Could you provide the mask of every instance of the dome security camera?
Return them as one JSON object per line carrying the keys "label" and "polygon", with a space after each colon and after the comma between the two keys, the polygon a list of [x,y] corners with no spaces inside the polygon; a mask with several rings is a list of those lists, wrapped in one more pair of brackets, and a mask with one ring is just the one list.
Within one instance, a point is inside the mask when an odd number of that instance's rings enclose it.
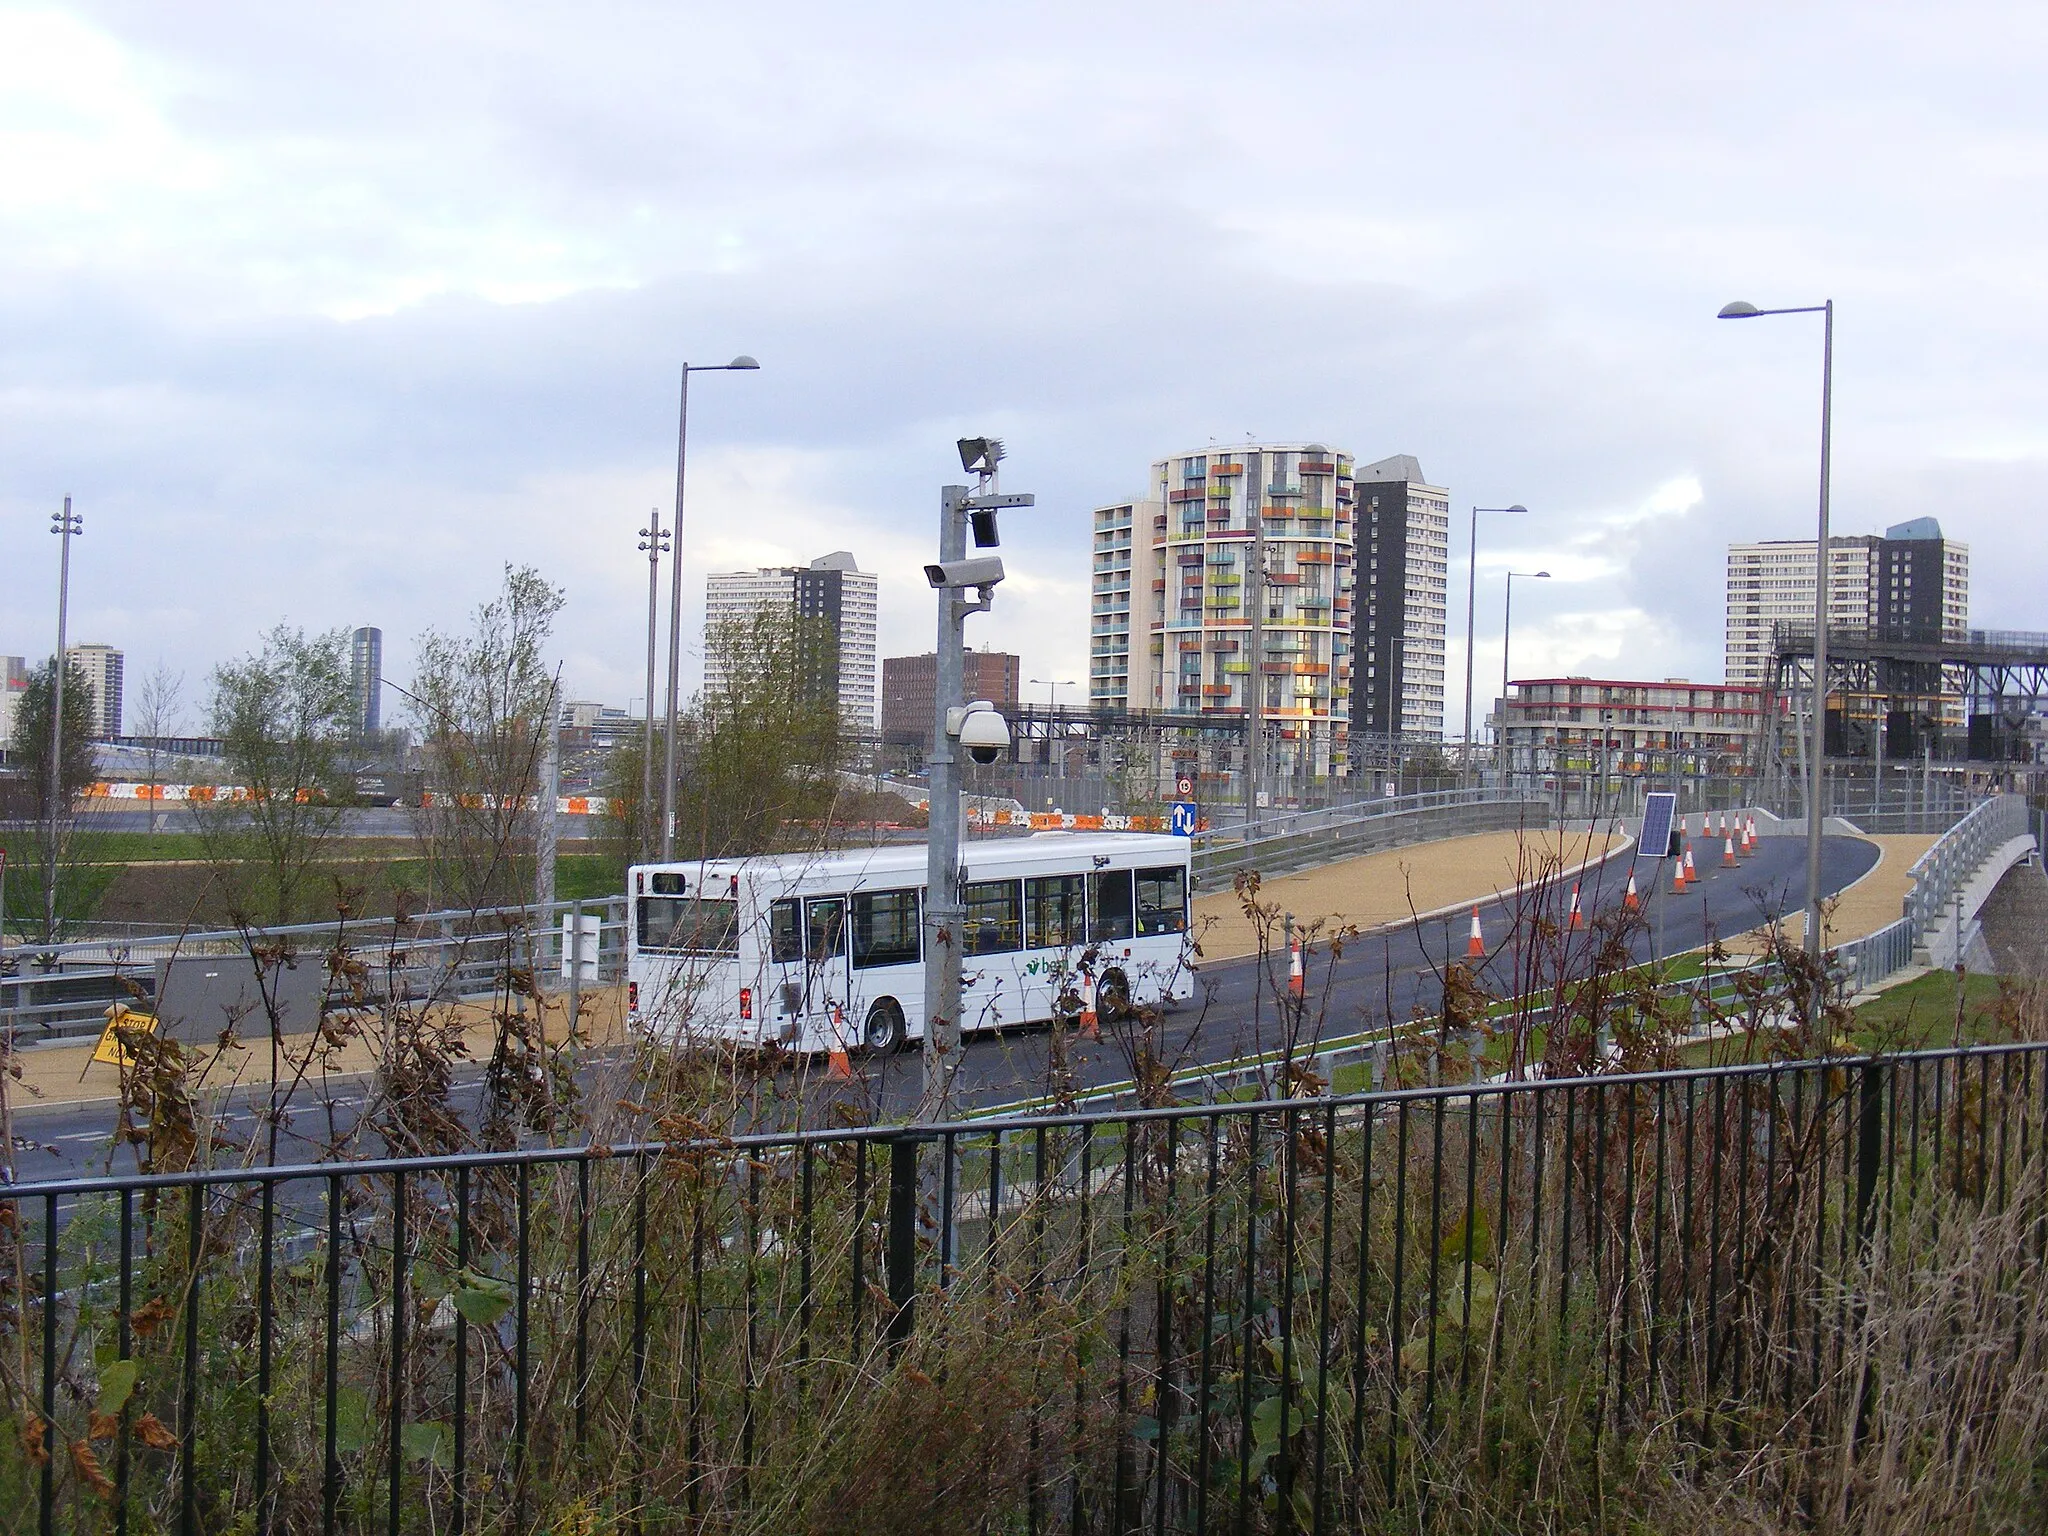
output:
{"label": "dome security camera", "polygon": [[1011,738],[1007,723],[1003,716],[986,701],[977,701],[962,710],[952,712],[959,716],[957,727],[951,731],[976,763],[984,766],[995,763],[1009,747]]}

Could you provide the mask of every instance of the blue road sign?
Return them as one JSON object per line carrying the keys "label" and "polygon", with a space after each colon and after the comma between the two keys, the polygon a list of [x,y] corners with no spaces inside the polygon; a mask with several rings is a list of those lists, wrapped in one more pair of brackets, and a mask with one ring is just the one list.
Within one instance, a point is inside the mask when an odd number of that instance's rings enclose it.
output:
{"label": "blue road sign", "polygon": [[1174,802],[1171,807],[1169,825],[1170,832],[1174,835],[1191,837],[1196,833],[1198,825],[1198,806],[1193,802]]}

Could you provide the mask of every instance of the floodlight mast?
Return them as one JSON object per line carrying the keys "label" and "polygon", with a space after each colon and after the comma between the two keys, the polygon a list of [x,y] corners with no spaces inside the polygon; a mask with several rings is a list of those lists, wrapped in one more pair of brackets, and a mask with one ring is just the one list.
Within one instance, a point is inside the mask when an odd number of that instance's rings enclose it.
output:
{"label": "floodlight mast", "polygon": [[[929,797],[927,881],[923,922],[926,1016],[923,1022],[920,1099],[916,1119],[923,1124],[951,1118],[953,1090],[962,1051],[960,861],[961,787],[957,732],[964,726],[964,623],[969,614],[989,611],[993,598],[993,585],[974,588],[939,586],[932,747],[927,762]],[[938,567],[966,561],[970,519],[987,514],[989,542],[977,547],[993,547],[995,507],[1031,506],[1031,494],[1003,495],[998,488],[998,466],[1005,453],[1000,439],[970,438],[957,443],[963,468],[977,475],[976,488],[950,484],[941,489]]]}

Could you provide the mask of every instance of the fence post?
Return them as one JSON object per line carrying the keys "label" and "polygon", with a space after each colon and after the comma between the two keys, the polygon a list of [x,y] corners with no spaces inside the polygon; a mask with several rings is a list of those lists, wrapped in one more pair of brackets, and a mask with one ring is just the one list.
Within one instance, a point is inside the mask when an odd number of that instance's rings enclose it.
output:
{"label": "fence post", "polygon": [[1875,1233],[1876,1214],[1875,1197],[1879,1178],[1883,1140],[1883,1065],[1876,1061],[1866,1061],[1859,1070],[1859,1085],[1856,1186],[1855,1195],[1857,1228],[1860,1246],[1867,1257]]}
{"label": "fence post", "polygon": [[918,1149],[921,1137],[901,1136],[891,1141],[890,1177],[887,1213],[886,1281],[893,1309],[886,1331],[892,1352],[907,1339],[913,1326],[916,1288],[915,1232],[918,1197]]}

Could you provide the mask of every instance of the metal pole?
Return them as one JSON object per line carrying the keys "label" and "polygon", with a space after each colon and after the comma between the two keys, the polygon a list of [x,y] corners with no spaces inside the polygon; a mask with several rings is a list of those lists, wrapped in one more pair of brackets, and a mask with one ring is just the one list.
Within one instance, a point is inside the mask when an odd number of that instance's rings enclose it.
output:
{"label": "metal pole", "polygon": [[540,909],[537,923],[551,926],[555,896],[558,831],[557,808],[560,793],[559,710],[556,687],[552,684],[547,695],[548,708],[536,810],[536,881],[535,900]]}
{"label": "metal pole", "polygon": [[1508,572],[1506,582],[1506,595],[1504,605],[1502,683],[1496,725],[1496,731],[1500,760],[1501,788],[1505,791],[1511,788],[1512,778],[1507,729],[1507,698],[1509,683],[1509,635],[1511,623],[1512,588],[1513,572]]}
{"label": "metal pole", "polygon": [[56,901],[58,861],[58,821],[60,809],[68,811],[63,788],[63,731],[66,675],[68,668],[67,641],[69,548],[73,535],[82,532],[82,518],[73,515],[71,496],[65,496],[62,511],[51,531],[60,535],[60,586],[56,649],[51,688],[51,747],[48,774],[47,839],[45,853],[44,942],[56,941]]}
{"label": "metal pole", "polygon": [[1475,605],[1476,593],[1476,521],[1479,509],[1475,506],[1471,508],[1470,531],[1468,546],[1468,594],[1464,713],[1460,781],[1461,786],[1469,784],[1472,765],[1472,696],[1474,684]]}
{"label": "metal pole", "polygon": [[671,527],[676,553],[671,562],[671,593],[667,679],[666,727],[663,782],[661,856],[665,862],[673,858],[680,631],[682,607],[682,564],[680,540],[683,518],[686,451],[688,382],[691,367],[685,362],[681,372],[675,504]]}
{"label": "metal pole", "polygon": [[1830,578],[1829,541],[1829,498],[1831,443],[1831,396],[1833,307],[1831,298],[1824,303],[1824,347],[1820,479],[1817,528],[1814,663],[1814,687],[1807,838],[1807,890],[1805,949],[1816,960],[1824,951],[1821,929],[1822,797],[1824,778],[1828,651],[1827,621]]}
{"label": "metal pole", "polygon": [[[928,852],[924,922],[924,978],[926,1013],[922,1051],[919,1120],[932,1123],[946,1117],[961,1050],[961,972],[959,942],[961,929],[958,881],[960,826],[960,773],[948,725],[948,711],[962,705],[964,622],[969,605],[957,589],[939,588],[932,747],[928,761]],[[963,506],[969,488],[950,484],[941,491],[939,559],[942,564],[965,558],[967,522]]]}
{"label": "metal pole", "polygon": [[654,731],[653,691],[655,679],[659,556],[669,546],[663,541],[657,508],[651,512],[649,526],[640,530],[642,541],[638,547],[647,553],[649,568],[646,674],[646,693],[644,704],[642,795],[640,810],[639,853],[644,863],[652,856],[651,819],[654,804],[653,791]]}

